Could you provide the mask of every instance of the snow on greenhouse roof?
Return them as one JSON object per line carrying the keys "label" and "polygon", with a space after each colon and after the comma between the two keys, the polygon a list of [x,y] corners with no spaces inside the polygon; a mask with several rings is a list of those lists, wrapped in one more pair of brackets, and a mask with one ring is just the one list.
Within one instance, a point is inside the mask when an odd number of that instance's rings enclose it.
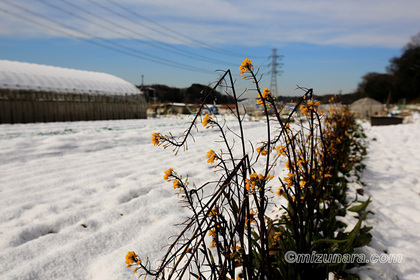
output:
{"label": "snow on greenhouse roof", "polygon": [[142,92],[132,84],[120,78],[109,74],[96,72],[77,70],[65,68],[4,60],[0,60],[0,89],[27,90],[55,92],[63,93],[98,94],[114,95],[139,94]]}

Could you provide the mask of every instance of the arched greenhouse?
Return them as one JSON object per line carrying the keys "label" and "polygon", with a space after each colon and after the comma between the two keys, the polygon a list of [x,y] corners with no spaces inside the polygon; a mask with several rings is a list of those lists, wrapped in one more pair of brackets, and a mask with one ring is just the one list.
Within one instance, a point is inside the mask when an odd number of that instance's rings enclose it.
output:
{"label": "arched greenhouse", "polygon": [[0,123],[17,123],[94,120],[147,118],[147,104],[141,91],[131,83],[110,74],[78,70],[28,63],[0,60]]}

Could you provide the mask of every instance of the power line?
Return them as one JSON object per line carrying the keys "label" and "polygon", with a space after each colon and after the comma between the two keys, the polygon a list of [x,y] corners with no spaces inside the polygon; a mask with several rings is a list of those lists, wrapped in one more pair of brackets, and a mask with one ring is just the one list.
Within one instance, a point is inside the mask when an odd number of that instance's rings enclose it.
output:
{"label": "power line", "polygon": [[[184,50],[175,46],[171,46],[165,43],[158,41],[151,37],[138,32],[132,29],[130,29],[116,22],[103,17],[98,15],[75,4],[66,0],[60,0],[73,8],[88,14],[93,18],[98,18],[104,22],[110,24],[119,28],[118,30],[112,29],[112,30],[108,27],[69,11],[53,4],[49,3],[44,0],[38,0],[46,5],[65,13],[66,13],[104,29],[115,33],[123,37],[148,45],[173,53],[186,57],[212,63],[227,64],[227,62],[213,59],[204,56],[191,53]],[[151,41],[144,41],[122,33],[119,30],[124,30],[142,37],[149,39]],[[101,8],[111,12],[108,8],[88,0],[88,1]],[[123,18],[126,19],[123,15],[119,14],[118,15]]]}
{"label": "power line", "polygon": [[[52,22],[52,25],[39,22],[30,17],[24,16],[21,13],[17,14],[1,8],[2,12],[32,23],[42,27],[100,47],[104,48],[137,58],[168,66],[191,71],[206,73],[215,73],[209,70],[153,55],[145,53],[133,48],[105,38],[98,37],[86,31],[74,28],[74,27],[19,5],[12,3],[7,0],[2,1],[15,8],[44,21]],[[166,43],[161,42],[115,22],[91,12],[66,0],[61,0],[79,12],[81,11],[92,16],[90,18],[97,18],[104,22],[111,25],[112,29],[108,26],[79,15],[79,13],[72,12],[65,8],[48,2],[45,0],[38,0],[47,6],[87,22],[91,24],[129,39],[174,53],[187,57],[212,63],[220,63],[226,66],[227,62],[214,59],[184,51]],[[213,47],[213,46],[186,36],[174,30],[168,28],[124,7],[111,0],[107,0],[118,7],[131,12],[137,16],[145,19],[151,23],[168,30],[168,32],[172,32],[180,37],[188,38],[202,48],[202,43],[207,47]],[[107,11],[129,20],[139,25],[139,23],[120,13],[117,13],[113,10],[105,6],[99,4],[91,0],[86,0],[91,3]],[[151,42],[138,39],[121,32],[120,30],[133,33],[151,40]],[[169,33],[163,33],[155,28],[152,29],[160,34],[171,34]],[[239,65],[235,63],[229,65]],[[115,25],[119,28],[117,31]]]}
{"label": "power line", "polygon": [[[170,28],[148,18],[136,12],[125,7],[118,3],[113,0],[106,0],[109,2],[129,13],[150,23],[163,29],[169,32],[162,32],[150,27],[146,26],[145,27],[155,31],[161,34],[168,35],[173,38],[181,42],[187,43],[187,44],[201,48],[205,47],[204,48],[217,53],[227,55],[239,57],[243,58],[246,57],[262,58],[264,57],[249,56],[221,48],[196,39]],[[135,23],[140,25],[138,22],[134,21],[129,18],[125,18]],[[116,12],[111,9],[109,11],[115,14]],[[92,0],[88,0],[89,2],[94,3]],[[180,37],[188,40],[181,40]],[[173,36],[174,33],[178,36]]]}
{"label": "power line", "polygon": [[[0,8],[0,11],[7,14],[12,15],[18,18],[32,23],[54,31],[59,33],[64,34],[73,38],[81,40],[94,45],[98,46],[114,51],[127,55],[137,58],[148,60],[156,63],[163,64],[169,66],[175,67],[175,65],[171,64],[169,64],[142,56],[131,53],[125,51],[108,45],[102,44],[99,42],[93,41],[83,37],[80,37],[69,32],[53,27],[49,25],[38,22],[30,18],[24,17],[26,16],[19,15],[9,11],[2,8]],[[185,70],[190,70],[195,71],[197,70],[187,69]]]}
{"label": "power line", "polygon": [[[197,72],[197,71],[205,73],[213,73],[212,71],[189,65],[162,58],[152,55],[138,52],[137,50],[109,40],[101,38],[96,38],[91,34],[87,32],[76,29],[61,22],[50,18],[46,18],[42,15],[27,9],[17,4],[8,2],[7,0],[2,0],[7,4],[25,12],[65,28],[65,30],[70,30],[74,32],[78,33],[78,35],[73,34],[58,28],[45,24],[39,22],[24,16],[11,12],[8,10],[0,8],[1,12],[8,14],[43,27],[89,43],[118,52],[124,54],[134,57],[169,66],[181,69]],[[101,42],[94,41],[80,36],[79,34],[82,34],[88,37],[93,38]]]}

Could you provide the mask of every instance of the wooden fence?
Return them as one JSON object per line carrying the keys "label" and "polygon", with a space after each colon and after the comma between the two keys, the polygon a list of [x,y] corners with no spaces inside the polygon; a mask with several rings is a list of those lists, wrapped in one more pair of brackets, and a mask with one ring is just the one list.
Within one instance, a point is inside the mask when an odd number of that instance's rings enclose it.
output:
{"label": "wooden fence", "polygon": [[147,118],[147,105],[143,95],[98,95],[65,93],[41,92],[18,90],[8,90],[0,89],[0,123],[21,123],[44,122],[77,121],[120,119],[132,119]]}

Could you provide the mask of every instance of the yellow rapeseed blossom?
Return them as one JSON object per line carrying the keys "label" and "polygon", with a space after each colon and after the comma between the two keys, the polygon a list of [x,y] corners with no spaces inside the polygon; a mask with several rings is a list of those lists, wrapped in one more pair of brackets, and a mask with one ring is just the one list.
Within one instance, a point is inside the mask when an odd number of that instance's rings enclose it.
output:
{"label": "yellow rapeseed blossom", "polygon": [[276,148],[277,153],[279,156],[284,155],[285,155],[285,148],[286,150],[285,146],[281,145],[283,146],[277,147]]}
{"label": "yellow rapeseed blossom", "polygon": [[257,100],[257,105],[263,105],[263,99],[266,100],[267,100],[270,95],[271,97],[271,91],[266,88],[264,88],[262,93],[259,96]]}
{"label": "yellow rapeseed blossom", "polygon": [[208,159],[207,162],[208,163],[213,164],[215,159],[216,161],[218,158],[218,157],[214,151],[213,150],[209,150],[207,153],[206,158]]}
{"label": "yellow rapeseed blossom", "polygon": [[246,179],[245,181],[246,185],[246,189],[249,191],[251,189],[255,189],[255,186],[257,182],[257,175],[256,173],[252,173],[251,175],[250,173],[250,179]]}
{"label": "yellow rapeseed blossom", "polygon": [[152,136],[152,142],[154,146],[159,145],[160,145],[160,140],[162,139],[162,135],[159,133],[153,133]]}
{"label": "yellow rapeseed blossom", "polygon": [[205,117],[204,115],[202,123],[204,127],[208,127],[207,126],[210,122],[211,121],[211,117],[207,114],[205,114]]}
{"label": "yellow rapeseed blossom", "polygon": [[291,169],[292,162],[289,160],[287,160],[285,165],[288,170],[292,170]]}
{"label": "yellow rapeseed blossom", "polygon": [[313,106],[315,103],[313,99],[312,99],[307,102],[308,106]]}
{"label": "yellow rapeseed blossom", "polygon": [[301,114],[306,116],[309,111],[310,110],[315,111],[319,105],[320,104],[319,102],[315,102],[314,99],[312,99],[308,101],[306,105],[304,104],[300,105]]}
{"label": "yellow rapeseed blossom", "polygon": [[263,91],[262,96],[265,100],[269,95],[270,97],[271,93],[269,89],[268,88],[264,88]]}
{"label": "yellow rapeseed blossom", "polygon": [[258,147],[256,150],[257,152],[263,156],[264,156],[268,155],[268,151],[262,147]]}
{"label": "yellow rapeseed blossom", "polygon": [[303,103],[300,107],[301,113],[302,115],[306,115],[308,112],[308,107],[304,104]]}
{"label": "yellow rapeseed blossom", "polygon": [[305,164],[306,162],[304,159],[300,158],[296,164],[297,164],[297,167],[300,167],[301,164]]}
{"label": "yellow rapeseed blossom", "polygon": [[281,232],[275,232],[274,240],[279,240],[284,239],[287,237]]}
{"label": "yellow rapeseed blossom", "polygon": [[180,188],[181,186],[181,182],[177,179],[176,178],[173,182],[173,188],[176,189]]}
{"label": "yellow rapeseed blossom", "polygon": [[279,196],[283,196],[285,193],[285,192],[282,187],[280,187],[277,192],[278,197]]}
{"label": "yellow rapeseed blossom", "polygon": [[254,172],[255,173],[250,174],[250,178],[245,180],[246,185],[246,189],[249,191],[251,190],[255,190],[255,188],[259,183],[263,183],[265,181],[273,180],[274,176],[267,174],[267,176],[265,178],[262,174],[258,174]]}
{"label": "yellow rapeseed blossom", "polygon": [[240,68],[239,66],[240,74],[241,75],[243,75],[245,72],[252,71],[254,70],[252,62],[252,59],[250,60],[247,59],[249,58],[245,58],[243,62],[242,61]]}
{"label": "yellow rapeseed blossom", "polygon": [[171,176],[173,171],[173,169],[171,168],[167,169],[169,170],[164,171],[164,177],[163,175],[164,180],[169,180],[169,176]]}
{"label": "yellow rapeseed blossom", "polygon": [[212,248],[216,247],[216,235],[217,237],[216,229],[212,230],[211,228],[208,233],[208,235],[212,237],[212,242],[210,248]]}
{"label": "yellow rapeseed blossom", "polygon": [[312,99],[308,101],[308,106],[311,107],[312,110],[317,108],[319,105],[319,101],[315,102],[315,101],[316,100]]}
{"label": "yellow rapeseed blossom", "polygon": [[297,175],[293,173],[291,173],[289,172],[287,177],[284,177],[283,180],[286,184],[287,189],[288,188],[291,187],[293,183],[293,178]]}
{"label": "yellow rapeseed blossom", "polygon": [[209,215],[211,216],[215,216],[221,214],[219,213],[219,209],[216,205],[210,212]]}
{"label": "yellow rapeseed blossom", "polygon": [[125,262],[127,265],[127,267],[132,267],[130,266],[134,263],[138,265],[142,262],[141,261],[138,256],[134,251],[130,251],[126,254],[126,258]]}

